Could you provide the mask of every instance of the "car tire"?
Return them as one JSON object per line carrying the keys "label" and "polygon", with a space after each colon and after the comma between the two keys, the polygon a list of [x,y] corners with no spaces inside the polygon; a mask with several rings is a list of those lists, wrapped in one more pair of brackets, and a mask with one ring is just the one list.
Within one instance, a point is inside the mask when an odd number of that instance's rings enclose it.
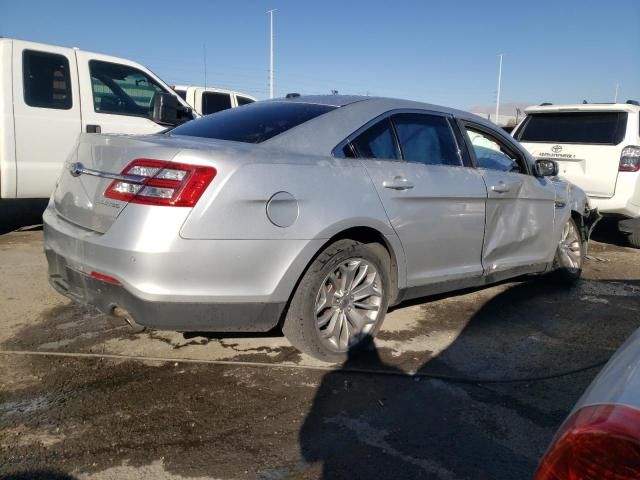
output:
{"label": "car tire", "polygon": [[638,229],[629,234],[628,239],[629,244],[634,248],[640,249],[640,229]]}
{"label": "car tire", "polygon": [[560,240],[557,247],[554,262],[554,270],[557,277],[562,281],[566,283],[572,284],[578,281],[581,277],[585,254],[585,243],[578,227],[574,219],[570,218],[563,227]]}
{"label": "car tire", "polygon": [[385,247],[377,243],[363,243],[348,239],[343,239],[331,244],[316,257],[302,277],[293,295],[281,330],[291,343],[301,351],[325,362],[341,362],[354,352],[367,347],[380,329],[388,308],[390,287],[390,257]]}

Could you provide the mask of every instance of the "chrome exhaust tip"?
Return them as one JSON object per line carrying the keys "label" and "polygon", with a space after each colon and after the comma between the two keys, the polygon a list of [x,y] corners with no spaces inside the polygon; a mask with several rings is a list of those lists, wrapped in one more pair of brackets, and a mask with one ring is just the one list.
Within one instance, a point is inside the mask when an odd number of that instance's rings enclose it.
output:
{"label": "chrome exhaust tip", "polygon": [[116,317],[124,319],[131,328],[134,333],[141,333],[146,330],[146,327],[137,323],[132,317],[127,310],[119,306],[112,307],[112,314]]}

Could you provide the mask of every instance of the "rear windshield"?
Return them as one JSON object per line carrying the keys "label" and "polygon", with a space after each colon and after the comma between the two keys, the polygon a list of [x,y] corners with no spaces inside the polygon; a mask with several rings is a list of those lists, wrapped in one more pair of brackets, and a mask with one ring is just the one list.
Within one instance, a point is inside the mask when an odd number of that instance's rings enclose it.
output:
{"label": "rear windshield", "polygon": [[523,142],[569,143],[590,144],[604,144],[615,145],[621,142],[625,135],[627,116],[627,112],[562,112],[558,113],[530,114],[525,124],[518,134],[517,139]]}
{"label": "rear windshield", "polygon": [[177,127],[169,132],[170,135],[182,135],[236,141],[248,143],[260,143],[336,108],[335,106],[289,102],[257,102],[243,107],[226,110],[194,120]]}

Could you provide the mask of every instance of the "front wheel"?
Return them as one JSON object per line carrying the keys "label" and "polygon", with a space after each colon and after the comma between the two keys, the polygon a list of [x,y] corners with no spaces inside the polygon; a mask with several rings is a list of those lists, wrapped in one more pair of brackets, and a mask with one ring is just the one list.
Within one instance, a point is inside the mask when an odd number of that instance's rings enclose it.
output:
{"label": "front wheel", "polygon": [[323,361],[334,362],[344,361],[351,351],[365,347],[380,329],[388,307],[388,293],[390,289],[390,259],[386,250],[381,244],[364,244],[351,240],[339,240],[328,247],[315,259],[303,276],[293,296],[283,326],[283,332],[292,344],[300,350]]}
{"label": "front wheel", "polygon": [[584,259],[584,244],[579,230],[574,220],[570,218],[565,224],[563,228],[560,241],[557,246],[554,264],[557,273],[562,279],[571,283],[577,281],[581,276]]}

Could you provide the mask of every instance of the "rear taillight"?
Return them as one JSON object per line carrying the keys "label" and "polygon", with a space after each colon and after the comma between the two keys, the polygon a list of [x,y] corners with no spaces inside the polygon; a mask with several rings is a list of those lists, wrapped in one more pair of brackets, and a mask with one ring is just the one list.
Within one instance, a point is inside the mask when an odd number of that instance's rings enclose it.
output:
{"label": "rear taillight", "polygon": [[619,166],[619,171],[624,172],[636,172],[640,170],[640,146],[628,146],[623,148],[621,155]]}
{"label": "rear taillight", "polygon": [[542,460],[533,480],[640,480],[640,410],[622,405],[597,405],[581,408],[565,423],[554,439],[552,444]]}
{"label": "rear taillight", "polygon": [[204,191],[214,178],[217,172],[213,167],[192,165],[147,159],[137,159],[128,164],[121,173],[125,178],[113,181],[104,193],[104,197],[140,204],[187,207],[193,207],[197,202]]}

